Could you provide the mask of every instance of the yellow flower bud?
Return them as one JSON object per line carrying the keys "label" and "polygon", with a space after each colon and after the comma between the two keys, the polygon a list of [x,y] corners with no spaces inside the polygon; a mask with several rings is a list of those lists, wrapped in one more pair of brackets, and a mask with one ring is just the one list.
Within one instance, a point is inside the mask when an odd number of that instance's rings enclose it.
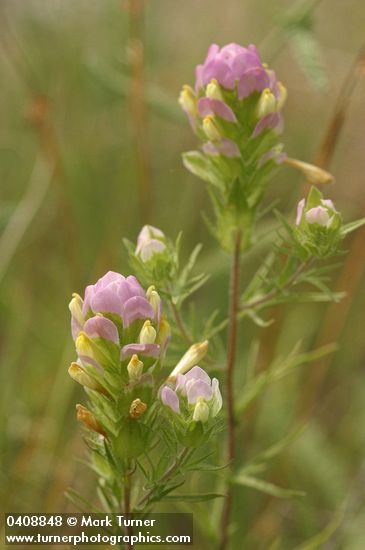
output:
{"label": "yellow flower bud", "polygon": [[90,429],[106,437],[106,433],[101,425],[92,413],[85,407],[80,404],[76,405],[77,416],[77,420],[82,423]]}
{"label": "yellow flower bud", "polygon": [[279,92],[279,97],[277,101],[277,110],[281,110],[286,102],[288,93],[287,90],[287,89],[279,80],[278,84]]}
{"label": "yellow flower bud", "polygon": [[129,375],[129,379],[132,381],[138,381],[142,374],[143,370],[143,362],[139,360],[138,356],[135,353],[131,358],[131,359],[127,366],[127,370]]}
{"label": "yellow flower bud", "polygon": [[73,295],[72,293],[72,299],[69,304],[69,309],[72,315],[80,325],[82,327],[85,321],[85,318],[82,312],[83,305],[83,301],[82,299],[78,294],[74,293]]}
{"label": "yellow flower bud", "polygon": [[169,324],[167,320],[164,316],[162,316],[160,322],[159,330],[157,336],[156,340],[156,344],[160,345],[161,349],[164,350],[171,336],[171,329]]}
{"label": "yellow flower bud", "polygon": [[203,129],[208,139],[213,142],[220,142],[222,138],[222,136],[218,126],[213,115],[208,115],[203,119],[202,126],[203,124]]}
{"label": "yellow flower bud", "polygon": [[216,79],[212,79],[210,83],[207,85],[206,90],[206,95],[208,98],[222,101],[223,100],[223,96],[219,85]]}
{"label": "yellow flower bud", "polygon": [[161,300],[161,299],[158,293],[153,285],[148,288],[146,292],[146,296],[152,307],[154,311],[155,315],[155,317],[157,316],[160,308]]}
{"label": "yellow flower bud", "polygon": [[276,111],[277,106],[277,102],[275,96],[269,88],[265,88],[261,94],[257,107],[257,115],[259,119],[263,118],[268,115]]}
{"label": "yellow flower bud", "polygon": [[150,320],[146,320],[141,330],[139,337],[139,342],[142,344],[151,344],[155,343],[156,337],[156,331],[152,325],[151,324]]}
{"label": "yellow flower bud", "polygon": [[133,400],[130,407],[129,414],[130,418],[134,419],[138,419],[145,412],[147,408],[147,405],[138,398],[134,400]]}
{"label": "yellow flower bud", "polygon": [[88,374],[77,362],[73,362],[69,368],[68,372],[71,378],[80,384],[88,388],[99,392],[105,395],[109,395],[109,393],[96,381],[90,376]]}
{"label": "yellow flower bud", "polygon": [[197,116],[197,99],[195,94],[192,88],[188,85],[184,85],[179,97],[179,103],[184,111],[193,116]]}
{"label": "yellow flower bud", "polygon": [[193,344],[184,355],[177,364],[168,378],[169,381],[175,381],[178,374],[183,374],[198,363],[202,359],[203,359],[207,352],[209,343],[208,344],[208,339],[200,343]]}
{"label": "yellow flower bud", "polygon": [[286,158],[284,161],[286,164],[302,172],[306,178],[307,182],[313,185],[321,185],[330,184],[334,182],[333,176],[327,171],[314,165],[295,159],[290,158]]}

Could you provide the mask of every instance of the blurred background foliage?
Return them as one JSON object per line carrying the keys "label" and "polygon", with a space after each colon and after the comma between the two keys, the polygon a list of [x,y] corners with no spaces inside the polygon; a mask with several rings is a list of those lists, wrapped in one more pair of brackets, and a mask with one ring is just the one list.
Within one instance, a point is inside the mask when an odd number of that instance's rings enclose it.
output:
{"label": "blurred background foliage", "polygon": [[[196,242],[205,244],[196,269],[212,274],[210,280],[194,298],[196,319],[204,321],[216,307],[225,312],[229,258],[219,251],[202,221],[201,212],[208,209],[204,186],[182,168],[180,153],[197,145],[176,101],[181,85],[193,80],[193,67],[204,58],[209,43],[254,42],[289,90],[284,141],[288,155],[328,165],[338,182],[327,191],[348,221],[365,215],[364,148],[365,111],[363,65],[353,65],[364,41],[365,7],[360,0],[277,1],[260,0],[198,1],[145,0],[144,20],[132,9],[138,2],[83,0],[0,0],[0,230],[1,458],[0,499],[5,511],[64,511],[73,509],[63,495],[70,484],[94,500],[94,479],[77,460],[84,456],[82,433],[75,419],[75,402],[85,398],[66,373],[74,354],[67,304],[73,291],[79,292],[109,269],[128,273],[127,255],[122,246],[123,236],[134,241],[142,223],[149,220],[174,238],[182,228],[185,258]],[[365,537],[365,448],[364,319],[365,297],[365,232],[362,228],[346,242],[348,253],[334,275],[333,288],[349,294],[339,305],[299,304],[277,308],[266,317],[277,321],[267,328],[258,328],[246,319],[241,326],[237,377],[241,384],[251,371],[264,372],[276,354],[285,355],[300,340],[303,351],[331,342],[339,343],[338,351],[273,384],[245,412],[240,433],[240,451],[245,462],[304,423],[305,431],[272,462],[265,479],[283,487],[303,490],[307,496],[292,500],[275,498],[245,487],[237,488],[233,548],[262,549],[313,548],[363,550]],[[304,189],[300,175],[284,167],[270,187],[266,203],[277,201],[277,208],[290,216]],[[245,284],[270,245],[276,224],[270,217],[260,225],[260,246],[244,259],[243,272]],[[324,160],[317,155],[332,123],[332,136],[340,128],[335,152]],[[193,510],[203,523],[216,517],[219,502],[208,512],[199,504]],[[344,106],[335,125],[333,115],[345,81]],[[328,542],[303,544],[327,527]],[[140,37],[145,41],[145,56],[138,50]],[[198,475],[190,483],[203,485]]]}

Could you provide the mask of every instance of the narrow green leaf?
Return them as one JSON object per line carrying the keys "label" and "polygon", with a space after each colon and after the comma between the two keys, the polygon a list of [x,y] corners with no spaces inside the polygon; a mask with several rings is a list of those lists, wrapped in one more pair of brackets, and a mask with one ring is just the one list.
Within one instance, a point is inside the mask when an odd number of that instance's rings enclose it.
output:
{"label": "narrow green leaf", "polygon": [[271,319],[267,321],[266,321],[259,316],[254,310],[249,310],[249,309],[245,311],[245,315],[246,315],[251,318],[251,319],[255,324],[261,328],[265,328],[271,326],[275,320]]}
{"label": "narrow green leaf", "polygon": [[180,276],[180,280],[184,283],[187,279],[189,274],[192,270],[201,251],[203,247],[204,246],[200,243],[196,245],[191,253],[187,263],[182,272]]}
{"label": "narrow green leaf", "polygon": [[365,218],[363,218],[352,222],[351,222],[342,226],[341,230],[341,234],[343,237],[359,228],[365,224]]}
{"label": "narrow green leaf", "polygon": [[240,474],[231,481],[235,484],[244,486],[249,487],[278,498],[285,498],[298,497],[305,496],[305,493],[301,491],[281,488],[271,483],[252,476],[244,475]]}
{"label": "narrow green leaf", "polygon": [[169,496],[164,499],[166,501],[177,502],[181,501],[190,502],[201,502],[211,500],[218,498],[223,498],[227,495],[223,494],[217,493],[207,493],[205,494],[177,495]]}
{"label": "narrow green leaf", "polygon": [[227,468],[228,464],[221,465],[217,466],[207,463],[203,462],[201,462],[194,465],[192,465],[185,467],[186,472],[187,471],[206,471],[213,472],[223,470]]}

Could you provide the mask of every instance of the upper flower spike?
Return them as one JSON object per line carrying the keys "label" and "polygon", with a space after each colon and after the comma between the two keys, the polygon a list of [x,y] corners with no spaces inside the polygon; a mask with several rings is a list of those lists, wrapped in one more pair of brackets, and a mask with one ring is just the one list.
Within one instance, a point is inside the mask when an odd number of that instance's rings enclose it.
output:
{"label": "upper flower spike", "polygon": [[[218,240],[224,249],[231,250],[233,246],[232,237],[239,228],[244,236],[242,240],[242,250],[251,245],[257,207],[262,200],[271,175],[278,165],[284,161],[283,145],[278,140],[283,127],[282,109],[286,101],[287,93],[285,86],[277,80],[276,74],[263,63],[255,46],[243,47],[233,42],[220,48],[216,43],[210,46],[205,61],[197,66],[195,88],[184,86],[179,101],[189,120],[191,126],[202,143],[202,152],[191,151],[183,154],[183,162],[187,169],[210,185],[215,205],[220,204],[219,208],[214,208],[217,221],[214,230]],[[236,211],[232,215],[232,208]]]}
{"label": "upper flower spike", "polygon": [[[193,129],[205,143],[204,152],[209,155],[220,155],[231,158],[240,156],[244,145],[244,136],[255,138],[266,130],[273,130],[277,133],[281,132],[283,125],[281,111],[286,101],[287,93],[285,86],[277,80],[275,72],[263,63],[255,46],[251,44],[246,48],[233,42],[221,48],[215,44],[210,46],[204,63],[197,66],[195,72],[196,77],[195,90],[188,86],[184,86],[179,99],[180,104],[187,115]],[[283,160],[279,156],[278,163]]]}

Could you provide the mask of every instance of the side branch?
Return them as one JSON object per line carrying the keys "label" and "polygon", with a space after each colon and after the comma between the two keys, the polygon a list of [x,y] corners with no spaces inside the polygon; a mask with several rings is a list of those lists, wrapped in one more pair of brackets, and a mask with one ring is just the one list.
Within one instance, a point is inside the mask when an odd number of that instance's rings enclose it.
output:
{"label": "side branch", "polygon": [[[157,485],[158,485],[169,480],[183,464],[190,453],[191,449],[187,448],[184,448],[176,459],[161,478],[158,480]],[[144,506],[150,499],[155,491],[155,488],[152,488],[138,503],[137,507],[140,508]]]}

